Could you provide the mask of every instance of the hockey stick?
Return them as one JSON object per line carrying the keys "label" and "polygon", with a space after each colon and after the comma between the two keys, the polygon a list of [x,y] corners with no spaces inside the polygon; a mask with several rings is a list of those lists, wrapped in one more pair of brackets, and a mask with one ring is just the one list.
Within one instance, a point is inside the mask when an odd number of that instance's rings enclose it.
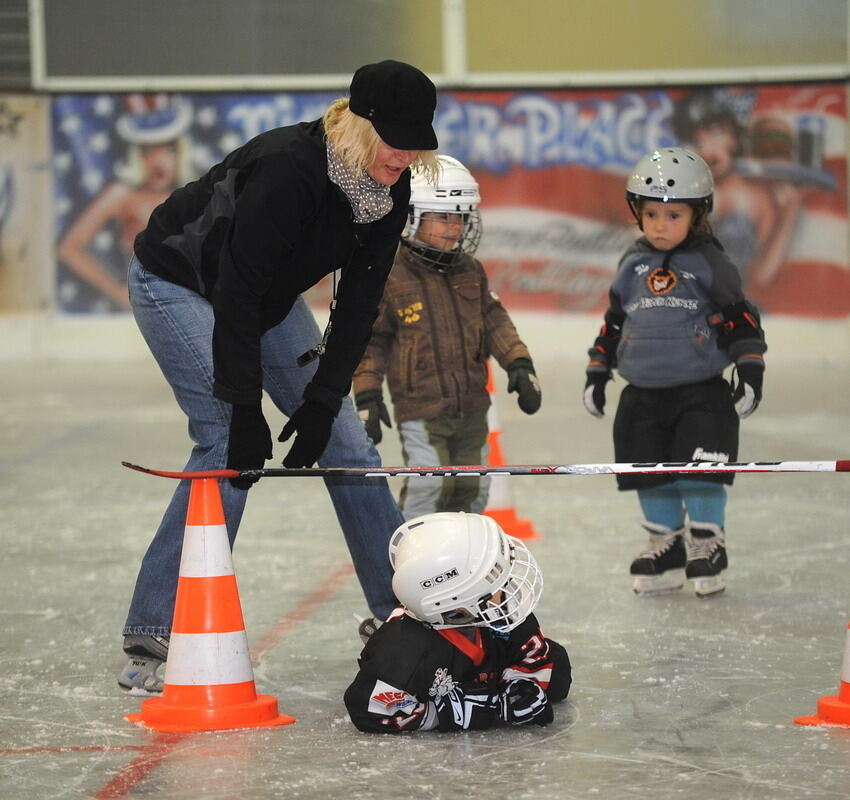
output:
{"label": "hockey stick", "polygon": [[349,477],[366,478],[400,476],[440,477],[453,476],[514,475],[582,475],[605,474],[642,474],[657,473],[680,474],[827,472],[850,472],[850,459],[831,461],[727,462],[627,463],[553,465],[457,466],[417,467],[380,467],[274,468],[250,470],[225,469],[191,472],[177,472],[151,469],[123,461],[122,466],[148,474],[177,479],[225,478],[300,477]]}

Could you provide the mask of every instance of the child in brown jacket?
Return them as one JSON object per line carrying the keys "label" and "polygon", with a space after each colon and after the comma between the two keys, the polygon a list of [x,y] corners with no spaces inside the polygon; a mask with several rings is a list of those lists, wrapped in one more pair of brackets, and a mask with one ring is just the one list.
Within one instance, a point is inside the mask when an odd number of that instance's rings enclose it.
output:
{"label": "child in brown jacket", "polygon": [[[440,155],[441,175],[436,187],[420,176],[412,178],[410,214],[383,296],[368,348],[353,378],[356,403],[367,432],[376,444],[382,440],[381,422],[390,426],[389,414],[383,401],[382,384],[386,375],[407,466],[481,465],[488,433],[487,415],[490,399],[487,389],[487,359],[491,354],[508,373],[508,392],[517,391],[519,408],[533,415],[541,405],[541,394],[531,357],[497,295],[489,289],[484,267],[473,257],[481,237],[478,184],[465,166],[453,158]],[[417,478],[403,486],[399,503],[407,519],[428,513],[446,511],[480,512],[486,504],[486,483],[477,477]]]}

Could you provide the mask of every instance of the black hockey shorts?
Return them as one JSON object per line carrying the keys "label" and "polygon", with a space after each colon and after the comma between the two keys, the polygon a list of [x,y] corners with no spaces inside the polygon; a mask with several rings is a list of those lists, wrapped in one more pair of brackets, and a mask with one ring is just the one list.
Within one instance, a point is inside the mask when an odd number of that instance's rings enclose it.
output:
{"label": "black hockey shorts", "polygon": [[[703,382],[664,389],[648,389],[627,385],[621,394],[613,428],[616,461],[625,463],[646,462],[736,461],[738,456],[739,420],[732,402],[730,385],[721,375]],[[639,475],[625,474],[617,475],[618,488],[622,490],[648,488],[685,478],[729,484],[733,483],[734,473],[693,475],[692,476],[661,474]]]}

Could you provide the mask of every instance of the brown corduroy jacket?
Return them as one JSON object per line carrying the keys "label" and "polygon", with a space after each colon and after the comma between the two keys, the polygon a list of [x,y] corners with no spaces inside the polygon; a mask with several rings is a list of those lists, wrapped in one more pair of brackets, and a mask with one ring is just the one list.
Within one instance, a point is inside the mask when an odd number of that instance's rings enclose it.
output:
{"label": "brown corduroy jacket", "polygon": [[480,262],[468,256],[443,274],[423,263],[403,244],[398,250],[381,302],[368,347],[353,377],[354,391],[380,390],[386,375],[396,422],[469,412],[489,408],[490,401],[487,389],[487,359],[491,354],[504,369],[518,358],[531,359],[498,295],[490,291],[485,271]]}

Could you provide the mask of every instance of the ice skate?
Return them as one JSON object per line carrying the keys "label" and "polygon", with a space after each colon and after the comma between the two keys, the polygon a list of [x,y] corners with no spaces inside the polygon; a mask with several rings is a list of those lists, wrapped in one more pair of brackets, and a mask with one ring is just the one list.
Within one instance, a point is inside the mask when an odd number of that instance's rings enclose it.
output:
{"label": "ice skate", "polygon": [[126,635],[124,639],[123,648],[129,659],[118,678],[118,685],[132,695],[144,696],[159,695],[163,690],[163,679],[158,674],[159,667],[167,660],[168,644],[168,637],[145,635]]}
{"label": "ice skate", "polygon": [[691,523],[690,528],[690,538],[686,571],[687,578],[693,581],[694,589],[697,596],[703,598],[719,594],[725,590],[725,581],[722,573],[728,566],[724,531],[719,526],[709,523]]}
{"label": "ice skate", "polygon": [[664,526],[644,521],[643,526],[651,533],[646,549],[631,563],[630,572],[633,577],[633,589],[636,594],[643,596],[649,596],[667,593],[681,589],[684,585],[687,556],[682,529],[674,531]]}

